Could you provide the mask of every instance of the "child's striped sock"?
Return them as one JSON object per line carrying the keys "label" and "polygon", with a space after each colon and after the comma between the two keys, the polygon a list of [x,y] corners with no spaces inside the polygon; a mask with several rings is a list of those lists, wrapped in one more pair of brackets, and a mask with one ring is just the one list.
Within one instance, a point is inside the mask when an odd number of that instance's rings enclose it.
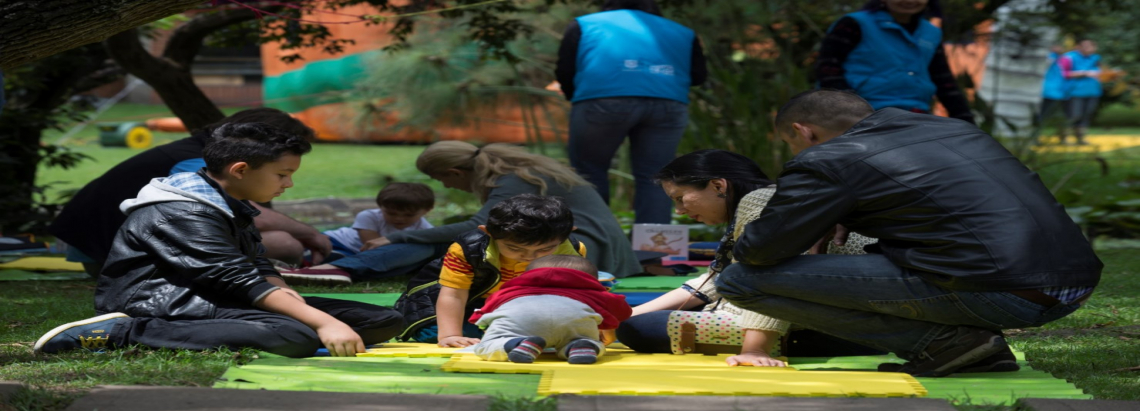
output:
{"label": "child's striped sock", "polygon": [[519,337],[508,342],[503,346],[508,352],[508,360],[515,363],[533,363],[538,356],[543,352],[546,342],[543,338],[535,336],[530,337]]}
{"label": "child's striped sock", "polygon": [[571,364],[592,364],[596,363],[599,350],[596,345],[589,341],[583,340],[580,340],[572,343],[567,348],[567,352],[568,362]]}

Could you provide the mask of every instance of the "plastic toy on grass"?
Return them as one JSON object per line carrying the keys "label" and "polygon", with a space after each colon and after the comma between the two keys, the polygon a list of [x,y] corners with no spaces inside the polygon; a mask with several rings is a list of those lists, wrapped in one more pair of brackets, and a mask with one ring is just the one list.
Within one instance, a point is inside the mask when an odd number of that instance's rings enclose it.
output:
{"label": "plastic toy on grass", "polygon": [[134,149],[141,149],[149,147],[153,144],[153,134],[143,123],[137,122],[117,122],[115,123],[107,122],[97,124],[99,132],[99,141],[102,146],[109,147],[126,147]]}

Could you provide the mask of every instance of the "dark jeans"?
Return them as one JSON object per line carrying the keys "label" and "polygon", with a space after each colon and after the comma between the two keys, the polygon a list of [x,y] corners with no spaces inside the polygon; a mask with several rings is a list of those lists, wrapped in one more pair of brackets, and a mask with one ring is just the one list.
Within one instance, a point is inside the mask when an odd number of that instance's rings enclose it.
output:
{"label": "dark jeans", "polygon": [[329,263],[348,272],[353,280],[366,280],[399,276],[414,272],[429,262],[444,255],[450,243],[427,244],[397,243],[361,252],[338,259]]}
{"label": "dark jeans", "polygon": [[[1069,119],[1069,124],[1074,127],[1077,127],[1079,132],[1088,127],[1096,111],[1099,101],[1099,97],[1073,97],[1066,101],[1066,114]],[[1082,137],[1079,133],[1077,137]]]}
{"label": "dark jeans", "polygon": [[615,154],[626,137],[630,139],[632,171],[635,181],[634,211],[636,223],[670,224],[672,216],[672,202],[653,181],[653,176],[676,157],[676,151],[688,122],[688,106],[680,102],[666,99],[635,97],[593,99],[574,103],[571,112],[568,154],[571,166],[588,181],[594,185],[604,200],[609,203],[609,185],[608,172]]}
{"label": "dark jeans", "polygon": [[799,256],[773,266],[730,265],[716,280],[716,287],[726,299],[739,307],[789,321],[794,324],[868,346],[892,352],[903,359],[915,359],[933,339],[962,325],[993,330],[1039,326],[1066,316],[1078,308],[1079,304],[1060,304],[1048,308],[1006,292],[955,291],[942,288],[925,281],[913,272],[895,265],[882,255],[815,255]]}
{"label": "dark jeans", "polygon": [[[226,347],[233,349],[249,347],[288,357],[310,357],[323,346],[315,330],[287,316],[253,308],[226,308],[218,307],[213,319],[187,320],[170,320],[140,317],[131,318],[116,325],[112,330],[109,340],[117,345],[139,344],[156,348],[204,350]],[[347,324],[360,335],[365,345],[385,342],[402,332],[405,323],[401,315],[393,309],[365,303],[317,297],[305,297],[309,305],[330,315]]]}
{"label": "dark jeans", "polygon": [[[619,341],[635,351],[646,353],[670,353],[670,339],[667,332],[668,318],[672,310],[661,310],[632,317],[620,324],[616,332]],[[863,346],[825,334],[810,330],[793,330],[788,333],[787,346],[781,348],[781,354],[785,356],[808,357],[823,357],[884,354],[884,352]]]}

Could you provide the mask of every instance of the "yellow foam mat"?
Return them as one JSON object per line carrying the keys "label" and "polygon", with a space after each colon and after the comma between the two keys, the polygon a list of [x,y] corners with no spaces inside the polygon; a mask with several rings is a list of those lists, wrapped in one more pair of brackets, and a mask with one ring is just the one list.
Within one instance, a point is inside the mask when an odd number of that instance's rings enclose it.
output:
{"label": "yellow foam mat", "polygon": [[84,271],[82,264],[74,262],[68,262],[62,257],[25,257],[6,263],[0,264],[0,269],[14,269],[32,271]]}
{"label": "yellow foam mat", "polygon": [[360,357],[396,357],[419,358],[438,357],[447,358],[456,355],[457,348],[443,348],[435,344],[417,343],[385,343],[379,347],[370,348],[364,353],[356,354]]}
{"label": "yellow foam mat", "polygon": [[798,371],[793,368],[741,367],[729,367],[724,363],[728,355],[710,356],[696,355],[640,354],[622,350],[608,350],[595,365],[571,365],[552,354],[545,354],[532,364],[521,364],[485,361],[472,354],[457,354],[440,368],[448,372],[525,374],[542,374],[538,391],[539,395],[569,394],[612,395],[749,395],[753,396],[904,397],[926,396],[927,390],[916,380],[907,374],[895,373],[831,371]]}
{"label": "yellow foam mat", "polygon": [[[1086,141],[1090,144],[1081,146],[1073,145],[1061,145],[1056,137],[1044,137],[1040,139],[1041,144],[1033,148],[1035,151],[1042,152],[1071,153],[1086,153],[1108,151],[1140,146],[1140,136],[1118,135],[1091,135],[1086,137]],[[1070,136],[1068,141],[1073,142],[1075,137]]]}

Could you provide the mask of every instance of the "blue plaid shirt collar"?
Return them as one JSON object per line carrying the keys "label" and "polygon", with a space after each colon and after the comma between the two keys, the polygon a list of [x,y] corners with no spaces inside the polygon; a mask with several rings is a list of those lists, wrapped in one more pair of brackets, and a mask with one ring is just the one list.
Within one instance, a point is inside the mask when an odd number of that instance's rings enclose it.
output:
{"label": "blue plaid shirt collar", "polygon": [[204,200],[220,208],[231,216],[247,216],[251,219],[261,213],[245,202],[235,199],[224,192],[216,182],[212,181],[205,174],[203,170],[196,172],[177,173],[160,180],[166,184]]}

